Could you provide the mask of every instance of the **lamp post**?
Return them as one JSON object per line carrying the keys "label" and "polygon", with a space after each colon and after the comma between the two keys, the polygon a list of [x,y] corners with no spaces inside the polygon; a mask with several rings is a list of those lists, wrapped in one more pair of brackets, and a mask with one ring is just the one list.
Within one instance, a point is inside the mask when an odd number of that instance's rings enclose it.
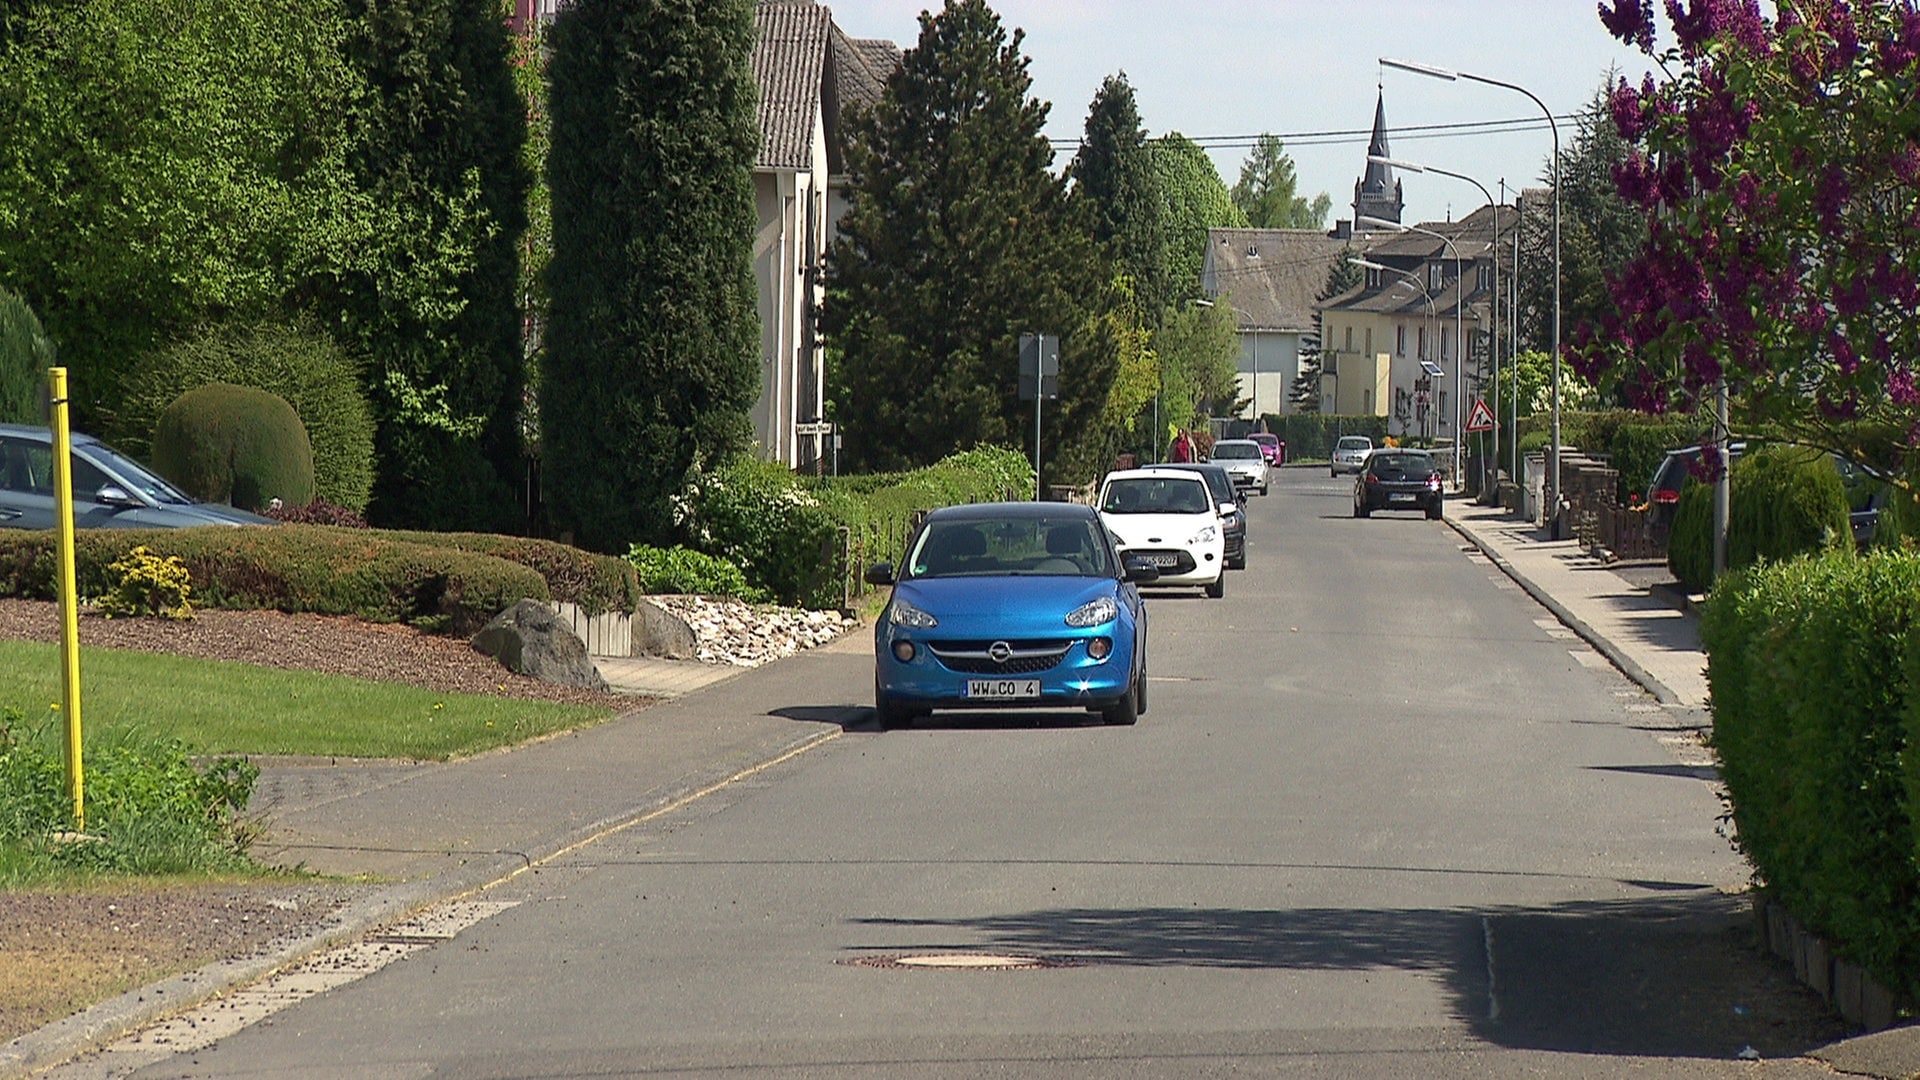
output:
{"label": "lamp post", "polygon": [[[1455,484],[1460,484],[1462,436],[1460,429],[1460,400],[1463,386],[1464,346],[1462,309],[1465,290],[1462,261],[1455,243],[1451,237],[1436,231],[1360,214],[1356,220],[1356,225],[1381,228],[1394,232],[1412,232],[1439,239],[1451,254],[1456,266],[1456,292],[1455,303],[1456,325],[1456,349],[1461,353],[1455,357],[1455,389],[1452,426],[1453,456],[1452,476]],[[1441,353],[1444,360],[1444,348]]]}
{"label": "lamp post", "polygon": [[1431,292],[1417,275],[1399,268],[1369,260],[1359,256],[1349,256],[1347,262],[1371,271],[1394,273],[1406,279],[1420,291],[1428,306],[1428,319],[1430,324],[1436,317],[1436,309]]}
{"label": "lamp post", "polygon": [[[1499,364],[1497,348],[1498,313],[1500,289],[1498,269],[1499,210],[1500,205],[1486,186],[1470,176],[1440,168],[1377,155],[1368,155],[1369,162],[1416,173],[1430,172],[1470,183],[1481,192],[1491,210],[1493,234],[1488,247],[1493,269],[1491,305],[1489,319],[1489,356],[1497,399]],[[1492,440],[1496,456],[1499,443],[1499,422],[1496,408]],[[1498,468],[1490,459],[1488,467],[1490,471]],[[1456,386],[1456,397],[1460,397],[1458,380]],[[1464,434],[1456,429],[1456,439]]]}
{"label": "lamp post", "polygon": [[1384,66],[1449,81],[1464,79],[1521,93],[1542,110],[1549,124],[1553,143],[1551,168],[1552,184],[1553,331],[1552,374],[1552,445],[1550,449],[1550,506],[1557,522],[1561,492],[1560,459],[1561,424],[1561,264],[1560,241],[1560,142],[1553,114],[1537,96],[1522,86],[1479,75],[1413,62],[1382,57],[1377,61]]}
{"label": "lamp post", "polygon": [[[1259,388],[1259,344],[1260,334],[1257,326],[1252,326],[1252,360],[1251,405],[1253,413],[1253,421],[1257,426],[1261,416],[1258,392]],[[1217,301],[1205,298],[1197,298],[1192,301],[1195,306],[1210,308],[1216,306]],[[1237,315],[1248,318],[1251,322],[1253,316],[1229,302],[1227,306]]]}

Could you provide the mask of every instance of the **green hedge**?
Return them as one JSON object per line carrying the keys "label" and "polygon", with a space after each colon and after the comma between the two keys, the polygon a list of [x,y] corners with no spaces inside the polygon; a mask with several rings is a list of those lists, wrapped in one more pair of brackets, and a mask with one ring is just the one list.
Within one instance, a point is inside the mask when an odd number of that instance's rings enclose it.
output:
{"label": "green hedge", "polygon": [[[205,607],[254,608],[353,616],[373,621],[417,623],[466,636],[519,599],[550,600],[548,585],[536,571],[495,556],[393,539],[375,531],[315,526],[286,525],[254,528],[205,527],[168,530],[89,530],[75,534],[78,586],[83,596],[104,595],[114,584],[109,565],[141,544],[158,556],[178,556],[190,569],[194,604]],[[54,596],[54,533],[0,531],[0,595],[50,599]]]}
{"label": "green hedge", "polygon": [[[1740,568],[1761,561],[1780,561],[1834,547],[1853,549],[1848,499],[1837,470],[1824,452],[1792,447],[1769,447],[1746,454],[1733,466],[1729,496],[1728,567]],[[1668,565],[1680,582],[1694,591],[1703,591],[1712,584],[1712,484],[1685,484],[1668,539]]]}
{"label": "green hedge", "polygon": [[450,548],[498,558],[530,568],[544,579],[552,600],[576,605],[589,615],[611,612],[632,613],[644,594],[632,565],[623,558],[595,553],[558,542],[488,533],[447,533],[376,529],[373,534],[400,541]]}
{"label": "green hedge", "polygon": [[1708,605],[1702,628],[1714,715],[1713,744],[1720,756],[1740,845],[1765,885],[1800,919],[1898,993],[1920,995],[1920,778],[1920,553],[1877,552],[1861,558],[1837,553],[1731,573]]}
{"label": "green hedge", "polygon": [[1382,445],[1389,430],[1389,418],[1369,415],[1292,414],[1284,416],[1267,415],[1268,428],[1286,443],[1288,460],[1330,460],[1336,440],[1343,435],[1367,435],[1376,446]]}

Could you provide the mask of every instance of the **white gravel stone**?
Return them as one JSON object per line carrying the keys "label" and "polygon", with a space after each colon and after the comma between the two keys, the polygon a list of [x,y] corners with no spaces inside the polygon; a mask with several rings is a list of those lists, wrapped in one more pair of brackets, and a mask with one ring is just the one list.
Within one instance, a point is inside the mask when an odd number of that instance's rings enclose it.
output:
{"label": "white gravel stone", "polygon": [[750,667],[793,654],[803,649],[828,644],[856,626],[858,621],[834,612],[751,605],[741,601],[697,596],[656,596],[651,599],[686,621],[693,630],[697,641],[697,657],[702,662]]}

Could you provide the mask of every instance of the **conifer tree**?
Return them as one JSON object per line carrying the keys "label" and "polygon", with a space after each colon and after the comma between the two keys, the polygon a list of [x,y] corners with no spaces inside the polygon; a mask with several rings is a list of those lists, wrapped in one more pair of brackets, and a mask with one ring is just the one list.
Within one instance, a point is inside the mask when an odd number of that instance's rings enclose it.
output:
{"label": "conifer tree", "polygon": [[1096,240],[1107,247],[1121,272],[1132,281],[1139,306],[1152,319],[1169,300],[1167,281],[1166,202],[1160,193],[1152,152],[1138,112],[1133,91],[1123,73],[1106,78],[1091,104],[1083,144],[1069,170],[1075,198],[1087,206]]}
{"label": "conifer tree", "polygon": [[4,288],[0,288],[0,423],[38,424],[42,422],[42,404],[47,368],[53,365],[55,353],[38,320],[22,298]]}
{"label": "conifer tree", "polygon": [[984,444],[1031,445],[1033,406],[1017,399],[1018,339],[1023,332],[1059,334],[1063,340],[1060,401],[1045,406],[1052,419],[1046,441],[1089,428],[1113,382],[1117,353],[1076,332],[1086,326],[1107,288],[1091,236],[1076,222],[1043,129],[1049,106],[1028,96],[1031,82],[1017,29],[1010,37],[985,0],[948,0],[938,13],[922,13],[919,38],[873,110],[856,110],[849,116],[847,166],[856,198],[829,253],[823,327],[837,357],[836,413],[846,432],[842,468],[888,469],[928,463],[950,452]]}
{"label": "conifer tree", "polygon": [[753,0],[707,0],[699,5],[648,0],[579,0],[563,10],[554,27],[550,100],[553,251],[549,274],[550,310],[540,394],[544,493],[555,524],[596,550],[623,551],[631,543],[670,543],[675,532],[671,498],[707,466],[746,447],[751,434],[748,412],[758,391],[759,327],[751,262],[756,217],[752,179],[759,137],[750,54],[755,35]]}

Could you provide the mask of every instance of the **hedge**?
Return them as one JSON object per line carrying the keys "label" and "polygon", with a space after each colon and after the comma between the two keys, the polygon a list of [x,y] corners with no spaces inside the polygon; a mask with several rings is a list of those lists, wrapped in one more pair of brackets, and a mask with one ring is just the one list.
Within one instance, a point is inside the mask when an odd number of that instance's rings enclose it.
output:
{"label": "hedge", "polygon": [[[75,534],[78,586],[83,597],[107,593],[115,583],[108,567],[135,547],[144,545],[157,556],[178,556],[189,568],[194,601],[198,606],[265,609],[352,616],[373,621],[423,624],[465,636],[520,599],[550,600],[551,594],[544,579],[530,568],[490,555],[394,539],[378,532],[317,526],[286,525],[254,528],[215,526],[167,530],[87,530]],[[45,599],[54,598],[54,532],[0,531],[0,595]]]}
{"label": "hedge", "polygon": [[553,541],[486,533],[450,533],[377,530],[375,534],[395,540],[450,548],[498,558],[530,568],[544,579],[552,600],[576,605],[589,615],[634,612],[643,593],[633,566],[626,559],[595,553]]}
{"label": "hedge", "polygon": [[1920,553],[1879,551],[1860,558],[1838,552],[1731,573],[1708,604],[1702,626],[1714,716],[1712,743],[1719,754],[1740,848],[1751,859],[1760,881],[1803,922],[1889,987],[1912,998],[1920,988]]}
{"label": "hedge", "polygon": [[1390,418],[1366,415],[1303,414],[1280,416],[1269,414],[1264,417],[1270,430],[1286,443],[1288,460],[1307,459],[1330,460],[1336,440],[1343,435],[1367,435],[1376,446],[1382,445],[1389,430]]}
{"label": "hedge", "polygon": [[[1838,473],[1824,452],[1790,447],[1769,447],[1746,454],[1732,467],[1728,532],[1728,566],[1736,569],[1762,560],[1779,561],[1837,546],[1852,550],[1849,503]],[[1694,591],[1704,591],[1712,582],[1712,484],[1685,484],[1669,534],[1667,563],[1679,581]]]}

